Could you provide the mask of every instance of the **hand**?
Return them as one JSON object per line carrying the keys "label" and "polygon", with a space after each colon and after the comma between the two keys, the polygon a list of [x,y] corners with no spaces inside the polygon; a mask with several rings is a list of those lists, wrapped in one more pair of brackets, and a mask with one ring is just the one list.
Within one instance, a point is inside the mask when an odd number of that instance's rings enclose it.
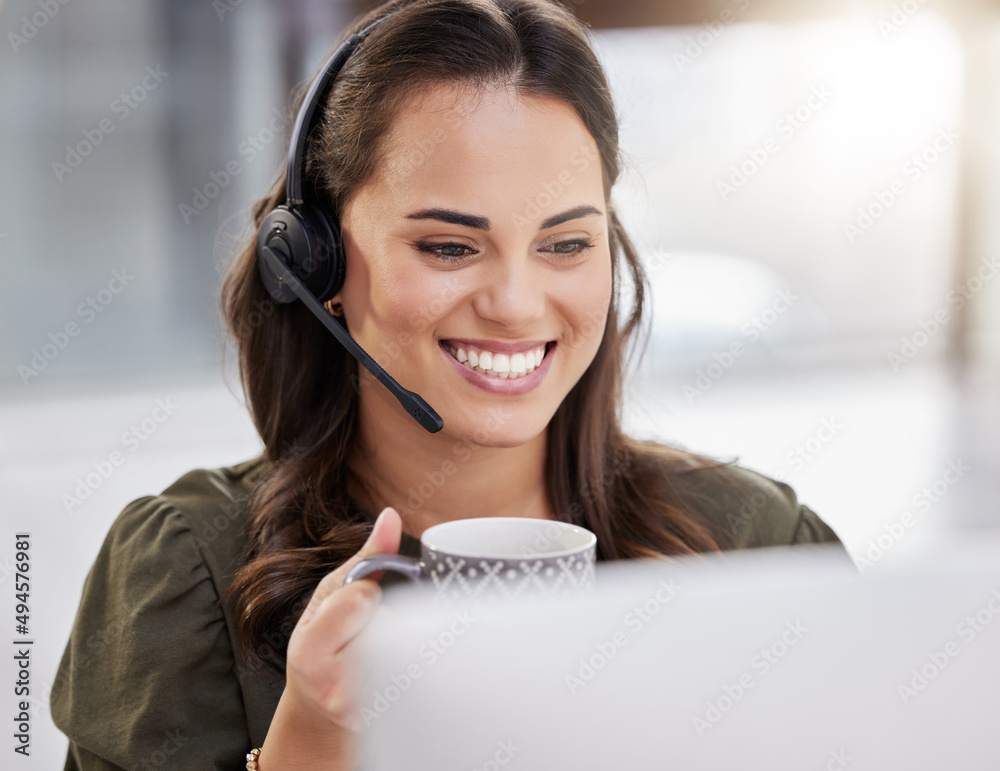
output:
{"label": "hand", "polygon": [[357,732],[361,727],[350,664],[354,656],[354,640],[375,615],[383,591],[377,582],[383,570],[343,587],[347,573],[361,560],[376,554],[398,553],[402,530],[401,516],[393,509],[388,507],[380,513],[369,539],[357,553],[321,580],[293,631],[288,644],[285,694],[282,700],[287,698],[295,704],[295,713],[313,715],[312,723],[320,731],[325,724]]}

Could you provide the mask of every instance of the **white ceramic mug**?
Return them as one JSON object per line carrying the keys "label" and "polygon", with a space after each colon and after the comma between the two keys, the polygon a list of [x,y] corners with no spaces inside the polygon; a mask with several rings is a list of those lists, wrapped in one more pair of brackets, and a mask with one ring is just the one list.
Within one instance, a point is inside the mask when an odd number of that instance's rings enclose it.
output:
{"label": "white ceramic mug", "polygon": [[430,527],[421,535],[421,559],[393,554],[382,554],[364,559],[352,568],[345,580],[345,585],[374,572],[388,570],[399,572],[415,583],[429,584],[437,594],[460,599],[472,599],[492,595],[506,599],[524,596],[553,596],[593,588],[597,536],[585,528],[558,521],[526,518],[483,517],[451,521]]}

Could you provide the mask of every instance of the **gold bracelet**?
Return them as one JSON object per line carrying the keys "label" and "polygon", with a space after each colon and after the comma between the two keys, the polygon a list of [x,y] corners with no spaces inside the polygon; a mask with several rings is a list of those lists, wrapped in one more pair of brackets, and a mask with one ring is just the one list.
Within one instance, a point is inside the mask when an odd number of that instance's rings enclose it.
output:
{"label": "gold bracelet", "polygon": [[259,771],[259,767],[258,763],[261,752],[260,748],[250,750],[246,757],[247,761],[246,766],[247,771]]}

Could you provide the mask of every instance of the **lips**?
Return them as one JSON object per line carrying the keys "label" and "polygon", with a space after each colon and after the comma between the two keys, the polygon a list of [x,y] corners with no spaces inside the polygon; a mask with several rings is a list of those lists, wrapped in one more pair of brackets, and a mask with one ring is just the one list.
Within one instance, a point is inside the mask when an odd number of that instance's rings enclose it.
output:
{"label": "lips", "polygon": [[[525,393],[537,387],[542,381],[550,366],[557,345],[555,341],[540,344],[536,349],[529,348],[530,363],[524,353],[518,352],[509,355],[497,352],[495,363],[491,353],[484,351],[491,368],[487,370],[477,364],[474,368],[468,354],[465,355],[465,362],[460,361],[458,354],[466,352],[455,341],[441,339],[438,346],[451,364],[468,382],[490,392],[511,395]],[[535,361],[534,356],[535,349],[542,358],[540,362]],[[518,343],[515,347],[524,347],[526,343]],[[470,349],[474,356],[475,349]]]}

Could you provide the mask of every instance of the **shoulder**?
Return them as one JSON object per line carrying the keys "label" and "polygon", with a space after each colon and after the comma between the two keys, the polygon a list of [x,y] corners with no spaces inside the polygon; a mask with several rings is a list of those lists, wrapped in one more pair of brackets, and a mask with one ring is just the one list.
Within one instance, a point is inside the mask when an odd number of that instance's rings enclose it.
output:
{"label": "shoulder", "polygon": [[789,485],[737,464],[713,461],[663,445],[655,445],[647,453],[647,462],[653,463],[663,483],[668,499],[674,504],[703,518],[712,529],[723,549],[739,549],[784,545],[829,543],[843,547],[835,531],[807,506],[799,501],[795,492]]}
{"label": "shoulder", "polygon": [[201,563],[212,577],[220,596],[228,585],[228,579],[238,566],[246,542],[245,517],[253,483],[264,468],[263,458],[257,457],[229,467],[191,470],[178,478],[159,494],[143,497],[128,504],[111,525],[100,553],[98,563],[104,558],[115,575],[133,580],[141,576],[141,566],[152,567],[163,561],[168,569],[178,562],[180,552]]}
{"label": "shoulder", "polygon": [[197,501],[202,498],[219,498],[233,501],[250,491],[254,482],[267,465],[262,456],[258,456],[229,467],[207,469],[203,468],[195,469],[184,474],[164,490],[162,495],[181,501]]}
{"label": "shoulder", "polygon": [[189,529],[193,539],[214,573],[221,576],[229,573],[239,560],[246,541],[245,522],[248,501],[255,482],[266,467],[264,459],[259,456],[233,466],[210,469],[195,469],[183,475],[153,499],[177,513]]}
{"label": "shoulder", "polygon": [[131,501],[115,519],[86,578],[75,621],[49,698],[53,720],[70,738],[71,748],[82,747],[121,768],[130,768],[166,746],[180,765],[236,764],[250,742],[227,616],[219,601],[220,590],[239,555],[243,529],[239,513],[260,458],[230,468],[189,471],[159,494]]}

